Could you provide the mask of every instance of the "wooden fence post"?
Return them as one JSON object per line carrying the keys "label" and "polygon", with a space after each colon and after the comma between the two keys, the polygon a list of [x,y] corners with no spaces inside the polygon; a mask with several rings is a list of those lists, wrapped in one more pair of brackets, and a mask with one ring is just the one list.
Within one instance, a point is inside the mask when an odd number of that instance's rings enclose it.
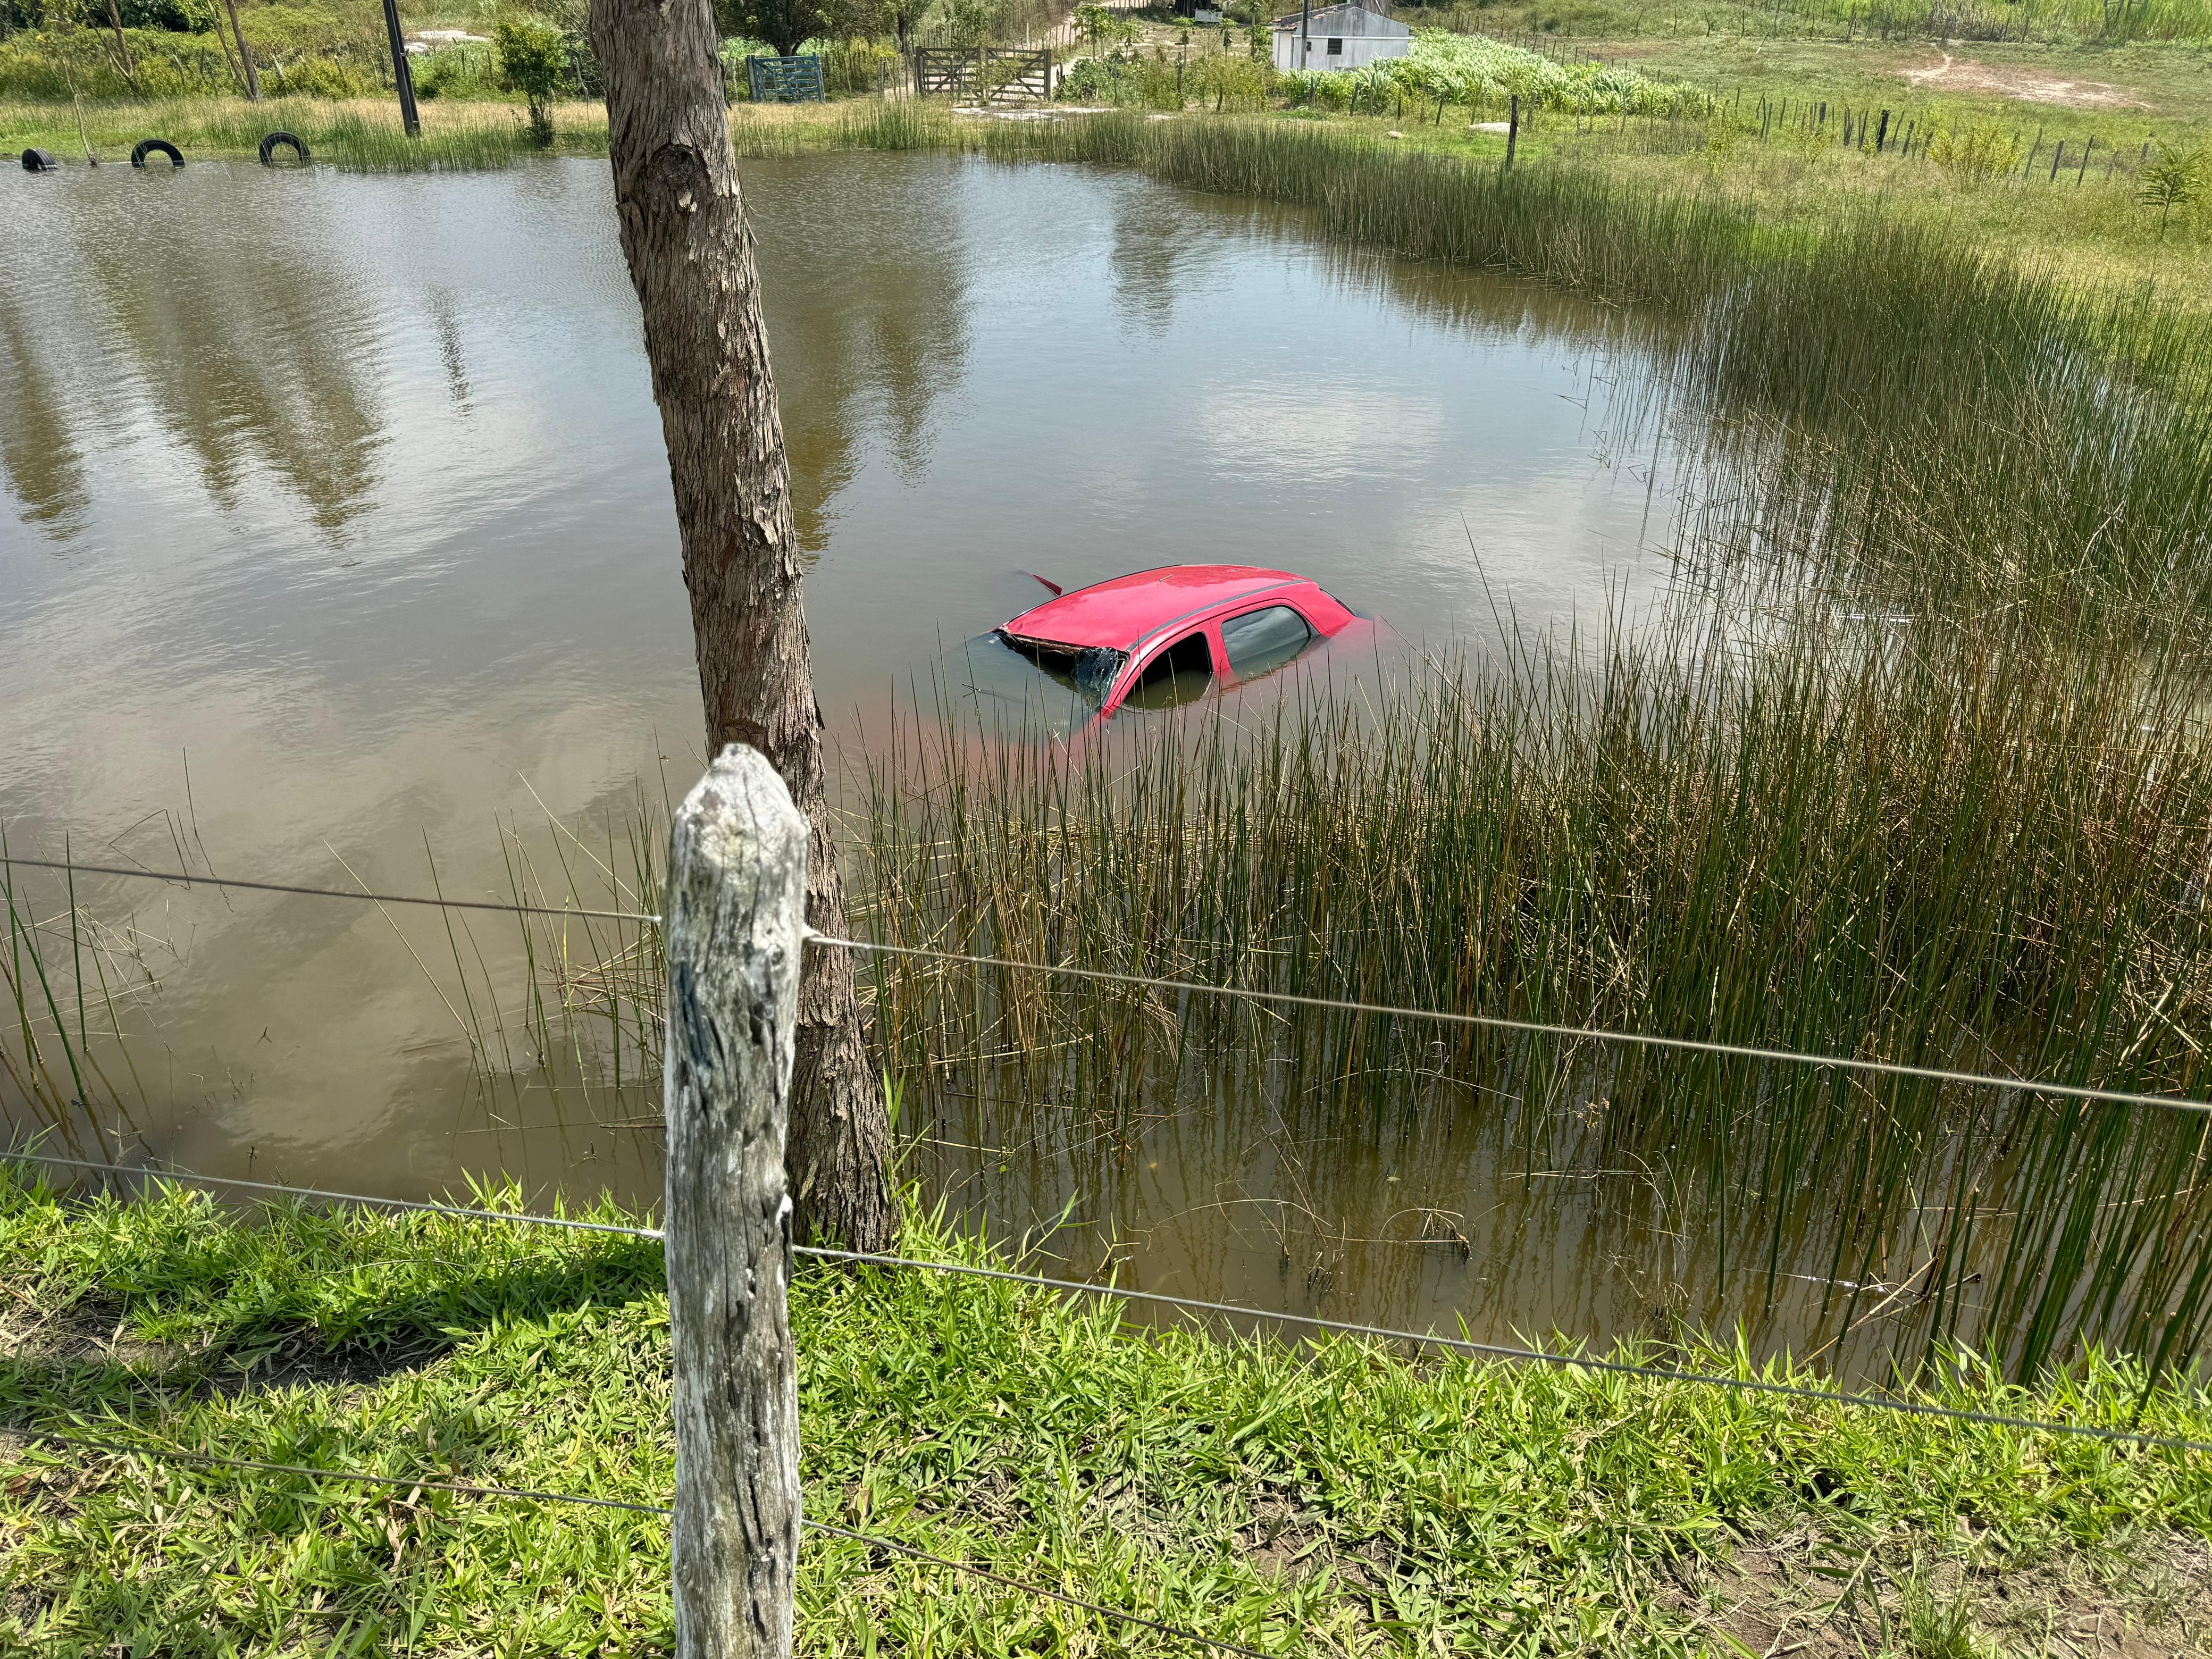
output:
{"label": "wooden fence post", "polygon": [[679,1659],[788,1659],[793,1646],[794,1573],[800,1527],[795,1363],[786,1304],[792,1255],[784,1160],[801,964],[809,827],[768,760],[749,747],[726,746],[673,819],[664,923],[668,970],[663,1091],[666,1128],[665,1257],[671,1320],[677,1477],[672,1534],[676,1647]]}

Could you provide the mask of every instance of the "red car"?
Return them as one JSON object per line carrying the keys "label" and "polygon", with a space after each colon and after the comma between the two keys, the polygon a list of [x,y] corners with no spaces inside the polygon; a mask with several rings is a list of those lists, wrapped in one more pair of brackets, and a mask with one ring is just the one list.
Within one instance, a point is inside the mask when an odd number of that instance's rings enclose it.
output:
{"label": "red car", "polygon": [[998,639],[1046,671],[1071,681],[1098,704],[1101,718],[1124,706],[1167,708],[1189,700],[1213,683],[1249,681],[1283,665],[1316,641],[1340,635],[1359,619],[1311,580],[1282,571],[1235,565],[1188,565],[1139,572],[1054,597],[997,629]]}

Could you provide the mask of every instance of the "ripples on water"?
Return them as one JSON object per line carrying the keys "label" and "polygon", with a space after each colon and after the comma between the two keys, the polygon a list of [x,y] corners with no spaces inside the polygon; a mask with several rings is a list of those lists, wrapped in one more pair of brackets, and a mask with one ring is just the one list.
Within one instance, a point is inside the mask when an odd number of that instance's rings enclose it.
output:
{"label": "ripples on water", "polygon": [[[0,261],[0,811],[13,849],[308,881],[427,889],[504,895],[503,822],[542,866],[623,862],[636,793],[681,792],[699,767],[699,713],[665,458],[601,163],[548,161],[495,174],[374,178],[230,165],[6,176]],[[1030,569],[1070,586],[1158,563],[1223,559],[1291,567],[1418,641],[1449,643],[1490,627],[1498,606],[1537,623],[1645,594],[1665,565],[1644,548],[1673,511],[1670,463],[1648,434],[1620,457],[1607,435],[1638,359],[1615,319],[1522,288],[1328,252],[1282,214],[1111,173],[865,154],[748,167],[804,542],[818,692],[852,757],[926,684],[942,653],[1034,600]],[[118,979],[155,978],[132,1116],[149,1150],[192,1168],[404,1194],[489,1170],[647,1200],[656,1192],[652,1087],[479,1095],[467,1032],[499,1014],[464,1003],[453,962],[479,952],[517,998],[510,932],[321,901],[94,882],[79,897],[107,921]],[[1296,1172],[1194,1123],[1154,1131],[1085,1221],[1153,1251],[1144,1281],[1297,1298],[1271,1220]],[[995,1183],[1000,1158],[954,1146],[930,1166],[1011,1231],[1048,1215],[1075,1169],[1065,1158]],[[1416,1272],[1339,1250],[1333,1272],[1358,1273],[1401,1317],[1471,1304],[1480,1267],[1430,1251]],[[981,1147],[1005,1125],[940,1124],[937,1139]],[[1491,1329],[1556,1310],[1486,1305]],[[563,1066],[516,1048],[500,1064]],[[550,836],[548,811],[584,838]]]}

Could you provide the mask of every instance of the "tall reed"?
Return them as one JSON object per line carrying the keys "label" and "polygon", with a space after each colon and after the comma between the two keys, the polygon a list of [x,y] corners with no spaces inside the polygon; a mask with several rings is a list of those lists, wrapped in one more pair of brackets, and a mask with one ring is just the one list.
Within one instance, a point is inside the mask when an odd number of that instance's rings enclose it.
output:
{"label": "tall reed", "polygon": [[[1517,639],[1495,660],[1394,672],[1356,692],[1312,690],[1256,722],[1252,700],[1195,733],[1165,724],[1075,754],[918,723],[873,772],[866,855],[866,924],[890,942],[1335,999],[2153,1091],[2203,1093],[2212,1024],[2212,933],[2204,907],[2212,815],[2197,680],[2123,637],[2058,644],[2017,619],[1888,629],[1811,615],[1740,631],[1712,615],[1638,636],[1617,620],[1597,641]],[[1799,1275],[1831,1288],[1812,1328],[1837,1337],[1869,1310],[1853,1287],[1892,1286],[1881,1335],[1901,1364],[1962,1339],[2029,1372],[2101,1341],[2173,1363],[2199,1352],[2211,1304],[2212,1193],[2202,1118],[1710,1055],[1680,1054],[887,957],[877,961],[878,1036],[915,1109],[1015,1121],[1051,1103],[1104,1132],[1169,1113],[1232,1114],[1309,1147],[1393,1134],[1413,1111],[1498,1138],[1501,1168],[1554,1174],[1633,1164],[1691,1202],[1686,1225],[1716,1275],[1754,1274],[1723,1306],[1751,1317]]]}

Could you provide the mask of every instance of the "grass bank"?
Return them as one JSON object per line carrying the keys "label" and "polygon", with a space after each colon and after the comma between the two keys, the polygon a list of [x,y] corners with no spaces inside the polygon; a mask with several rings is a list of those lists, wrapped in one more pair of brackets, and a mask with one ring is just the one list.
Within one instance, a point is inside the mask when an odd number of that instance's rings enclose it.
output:
{"label": "grass bank", "polygon": [[[1378,1655],[1530,1651],[1735,1655],[1798,1642],[1818,1652],[1965,1653],[1986,1632],[2026,1640],[2101,1619],[2132,1654],[2184,1652],[2205,1628],[2212,1475],[2200,1455],[1646,1381],[1405,1358],[1352,1342],[1291,1347],[1123,1328],[1107,1312],[928,1275],[805,1274],[795,1291],[808,1515],[1275,1652]],[[1,1422],[226,1455],[665,1503],[672,1482],[660,1255],[652,1243],[418,1218],[223,1212],[198,1194],[76,1203],[0,1173]],[[12,1436],[0,1467],[0,1522],[11,1565],[0,1640],[52,1655],[379,1651],[653,1654],[670,1650],[665,1522],[632,1513],[388,1489],[27,1445]],[[801,1555],[801,1650],[817,1654],[1161,1653],[1187,1645],[818,1534]],[[1939,1385],[1947,1403],[2103,1423],[2130,1418],[2138,1379],[2105,1367],[2048,1389],[2011,1389],[1967,1366]],[[2173,1435],[2212,1436],[2212,1402],[2160,1391],[2142,1421]],[[940,1227],[914,1221],[902,1248],[923,1255],[964,1253]],[[1734,1372],[1726,1353],[1674,1356]]]}
{"label": "grass bank", "polygon": [[[316,160],[355,171],[480,170],[548,152],[531,138],[521,106],[504,103],[425,102],[421,107],[422,137],[410,141],[402,131],[397,110],[388,99],[270,98],[254,104],[241,98],[187,97],[133,102],[0,102],[0,149],[11,155],[30,146],[46,149],[67,166],[82,165],[88,155],[100,165],[126,165],[132,148],[140,139],[159,136],[178,145],[188,159],[252,159],[264,136],[271,131],[291,131],[307,143]],[[571,103],[555,106],[553,155],[605,155],[607,133],[604,105]]]}

